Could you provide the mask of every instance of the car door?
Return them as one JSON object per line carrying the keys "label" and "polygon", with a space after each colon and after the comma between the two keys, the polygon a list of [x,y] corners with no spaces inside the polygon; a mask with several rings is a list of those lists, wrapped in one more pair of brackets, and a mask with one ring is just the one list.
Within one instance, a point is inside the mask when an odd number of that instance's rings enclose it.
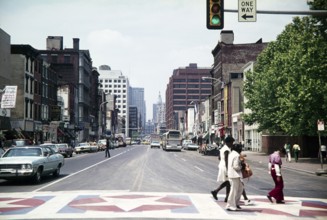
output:
{"label": "car door", "polygon": [[46,155],[44,155],[45,159],[44,166],[44,172],[47,173],[53,172],[57,167],[57,162],[58,160],[56,156],[57,154],[49,147],[44,147],[44,151]]}

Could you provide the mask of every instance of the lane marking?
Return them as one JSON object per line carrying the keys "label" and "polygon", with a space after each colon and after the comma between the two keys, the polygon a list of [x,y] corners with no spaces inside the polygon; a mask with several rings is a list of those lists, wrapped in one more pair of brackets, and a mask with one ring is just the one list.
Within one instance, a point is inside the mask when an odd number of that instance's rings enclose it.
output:
{"label": "lane marking", "polygon": [[202,172],[203,172],[205,171],[200,168],[196,166],[194,166],[194,167]]}
{"label": "lane marking", "polygon": [[81,170],[71,174],[65,177],[50,183],[44,186],[34,190],[31,192],[37,192],[43,189],[60,182],[67,179],[71,177],[87,170],[96,166],[114,158],[128,152],[129,151],[133,149],[136,149],[134,148],[130,149],[129,149],[122,152],[109,158],[92,165]]}

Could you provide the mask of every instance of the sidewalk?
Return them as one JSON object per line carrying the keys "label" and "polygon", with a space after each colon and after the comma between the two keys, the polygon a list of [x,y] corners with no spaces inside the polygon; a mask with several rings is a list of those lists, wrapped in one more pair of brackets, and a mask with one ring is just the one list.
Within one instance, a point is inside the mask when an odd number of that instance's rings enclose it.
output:
{"label": "sidewalk", "polygon": [[[299,158],[299,162],[295,162],[294,158],[293,157],[291,162],[286,162],[285,158],[284,157],[282,163],[283,161],[282,167],[285,169],[289,169],[308,173],[316,175],[317,171],[321,170],[321,164],[319,159],[317,158]],[[249,151],[244,151],[244,152],[247,156],[246,160],[259,163],[268,164],[268,155],[264,153],[255,152]],[[326,161],[323,165],[323,169],[327,171],[327,166]]]}

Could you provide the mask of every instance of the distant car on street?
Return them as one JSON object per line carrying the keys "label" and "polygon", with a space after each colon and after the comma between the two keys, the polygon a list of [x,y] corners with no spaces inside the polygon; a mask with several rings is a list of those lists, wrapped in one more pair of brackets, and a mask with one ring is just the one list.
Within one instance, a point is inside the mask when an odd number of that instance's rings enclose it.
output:
{"label": "distant car on street", "polygon": [[57,150],[58,148],[58,153],[62,154],[65,157],[72,157],[73,155],[73,150],[74,152],[73,148],[66,143],[58,143],[60,144],[56,144]]}
{"label": "distant car on street", "polygon": [[75,146],[75,153],[77,154],[85,152],[89,152],[91,151],[91,147],[89,143],[85,142],[81,143],[80,143]]}
{"label": "distant car on street", "polygon": [[153,141],[150,143],[150,147],[153,148],[153,147],[160,148],[160,141],[155,141],[157,140]]}
{"label": "distant car on street", "polygon": [[188,144],[192,144],[193,143],[192,140],[183,140],[182,143],[182,147],[185,149],[186,148]]}
{"label": "distant car on street", "polygon": [[46,146],[27,146],[23,147],[16,147],[10,148],[4,153],[0,159],[0,179],[6,179],[8,180],[13,179],[28,178],[32,179],[34,183],[40,183],[42,176],[51,174],[56,177],[60,175],[60,170],[64,163],[64,157],[60,154],[54,152],[50,147]]}
{"label": "distant car on street", "polygon": [[43,143],[45,144],[40,144],[40,146],[46,146],[51,148],[55,153],[59,153],[59,150],[56,144],[52,143]]}

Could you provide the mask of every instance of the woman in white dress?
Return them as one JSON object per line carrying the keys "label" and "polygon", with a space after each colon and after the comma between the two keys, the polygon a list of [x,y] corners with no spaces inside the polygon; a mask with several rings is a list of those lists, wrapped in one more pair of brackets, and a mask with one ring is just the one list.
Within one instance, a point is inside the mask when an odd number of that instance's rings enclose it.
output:
{"label": "woman in white dress", "polygon": [[218,199],[217,195],[220,190],[226,187],[226,191],[225,202],[227,202],[228,197],[230,190],[230,183],[227,174],[227,164],[228,156],[231,150],[232,145],[233,147],[234,138],[230,136],[229,136],[225,138],[225,142],[224,146],[220,149],[220,161],[218,165],[218,171],[217,182],[222,182],[218,188],[212,191],[211,192],[211,193],[215,200],[219,200]]}

